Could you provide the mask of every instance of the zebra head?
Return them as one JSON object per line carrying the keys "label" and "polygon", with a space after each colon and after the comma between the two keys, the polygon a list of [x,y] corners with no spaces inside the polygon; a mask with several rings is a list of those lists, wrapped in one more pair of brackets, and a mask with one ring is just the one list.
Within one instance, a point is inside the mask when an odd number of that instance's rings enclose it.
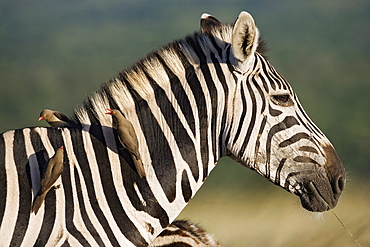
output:
{"label": "zebra head", "polygon": [[[345,171],[332,145],[322,132],[318,129],[305,112],[292,88],[288,83],[269,63],[259,52],[261,44],[258,30],[252,17],[246,12],[242,12],[232,27],[232,36],[229,45],[229,69],[235,82],[235,86],[229,96],[228,106],[228,123],[223,134],[226,148],[229,156],[244,165],[254,170],[274,183],[299,196],[303,207],[311,211],[324,211],[335,207],[345,184]],[[225,28],[225,26],[209,15],[203,15],[201,26],[203,32],[212,34],[215,29]]]}

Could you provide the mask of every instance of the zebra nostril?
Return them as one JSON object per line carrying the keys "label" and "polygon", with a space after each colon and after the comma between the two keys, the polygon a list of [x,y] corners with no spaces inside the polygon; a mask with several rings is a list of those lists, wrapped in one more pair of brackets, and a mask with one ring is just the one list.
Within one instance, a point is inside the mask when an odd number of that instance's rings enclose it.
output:
{"label": "zebra nostril", "polygon": [[338,176],[336,180],[335,182],[334,180],[333,186],[333,190],[335,194],[339,194],[344,190],[345,184],[345,178],[342,176]]}
{"label": "zebra nostril", "polygon": [[345,179],[341,176],[339,176],[337,184],[338,184],[338,187],[340,191],[343,191],[344,189],[345,183]]}

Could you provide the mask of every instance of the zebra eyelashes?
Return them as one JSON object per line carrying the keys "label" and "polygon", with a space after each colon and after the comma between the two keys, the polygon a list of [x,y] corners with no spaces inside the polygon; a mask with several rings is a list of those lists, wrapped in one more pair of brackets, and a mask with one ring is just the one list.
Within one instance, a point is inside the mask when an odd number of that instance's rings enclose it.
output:
{"label": "zebra eyelashes", "polygon": [[271,98],[273,103],[276,103],[274,104],[282,106],[286,107],[294,105],[293,104],[293,100],[292,102],[291,98],[289,94],[280,94],[276,95],[273,95]]}

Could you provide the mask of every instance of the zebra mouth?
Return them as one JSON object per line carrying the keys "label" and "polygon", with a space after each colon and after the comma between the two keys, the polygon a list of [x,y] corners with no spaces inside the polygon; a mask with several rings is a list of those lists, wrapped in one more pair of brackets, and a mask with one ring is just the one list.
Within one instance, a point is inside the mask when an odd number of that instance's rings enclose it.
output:
{"label": "zebra mouth", "polygon": [[309,211],[316,212],[321,212],[329,210],[335,207],[338,201],[330,199],[333,198],[333,194],[327,186],[323,185],[319,186],[314,182],[313,181],[309,181],[304,187],[304,189],[305,193],[301,194],[300,197],[302,207]]}

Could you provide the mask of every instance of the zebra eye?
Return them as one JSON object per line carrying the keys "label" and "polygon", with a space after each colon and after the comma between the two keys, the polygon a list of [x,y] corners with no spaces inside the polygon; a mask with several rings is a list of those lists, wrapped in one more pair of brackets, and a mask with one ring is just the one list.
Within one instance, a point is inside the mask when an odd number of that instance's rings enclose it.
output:
{"label": "zebra eye", "polygon": [[284,106],[288,106],[292,105],[292,100],[291,102],[290,95],[288,94],[282,94],[280,95],[276,95],[272,96],[274,103]]}

